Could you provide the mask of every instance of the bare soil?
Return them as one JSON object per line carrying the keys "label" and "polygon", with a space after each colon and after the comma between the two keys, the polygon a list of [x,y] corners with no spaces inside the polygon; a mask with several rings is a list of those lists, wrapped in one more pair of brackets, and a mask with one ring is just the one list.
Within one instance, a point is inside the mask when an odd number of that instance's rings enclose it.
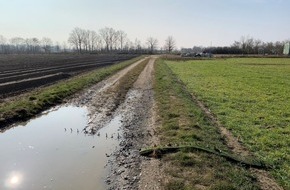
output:
{"label": "bare soil", "polygon": [[68,54],[64,55],[0,55],[0,97],[5,97],[9,96],[41,86],[53,83],[60,80],[64,79],[89,70],[115,64],[125,60],[127,60],[137,56],[135,55],[73,55]]}
{"label": "bare soil", "polygon": [[162,179],[159,160],[149,158],[141,157],[139,151],[141,148],[158,144],[158,138],[156,135],[156,125],[155,110],[152,85],[153,81],[153,66],[156,58],[151,57],[148,63],[140,74],[137,79],[128,91],[123,101],[118,100],[118,92],[123,85],[121,81],[128,79],[128,75],[141,64],[143,60],[137,62],[122,70],[111,77],[76,95],[73,100],[68,100],[68,103],[73,103],[79,106],[87,106],[90,112],[88,125],[84,128],[84,132],[90,135],[106,135],[104,134],[98,134],[98,130],[110,122],[114,117],[121,116],[122,120],[121,130],[119,135],[121,136],[120,147],[116,149],[113,155],[110,155],[110,160],[107,166],[110,171],[110,173],[105,180],[109,189],[160,189],[160,183]]}

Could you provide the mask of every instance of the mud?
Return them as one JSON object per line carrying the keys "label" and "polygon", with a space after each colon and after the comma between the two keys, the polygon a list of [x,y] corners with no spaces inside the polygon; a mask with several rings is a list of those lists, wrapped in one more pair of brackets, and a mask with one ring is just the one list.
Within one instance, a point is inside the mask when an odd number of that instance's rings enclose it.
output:
{"label": "mud", "polygon": [[108,178],[112,180],[112,184],[109,189],[160,189],[161,178],[160,161],[155,159],[152,159],[140,156],[139,151],[142,148],[153,145],[158,143],[156,131],[156,124],[152,85],[153,75],[153,66],[155,59],[152,58],[128,94],[126,100],[123,105],[122,104],[117,112],[122,112],[125,117],[123,125],[124,127],[124,137],[121,143],[121,149],[115,152],[114,156],[112,173]]}
{"label": "mud", "polygon": [[155,180],[160,177],[159,166],[160,164],[158,160],[140,157],[139,150],[144,147],[158,144],[155,126],[153,91],[152,86],[154,57],[152,57],[133,85],[122,102],[116,100],[118,98],[118,93],[116,90],[122,78],[127,77],[128,72],[135,68],[139,64],[144,60],[136,62],[108,79],[103,81],[83,92],[78,94],[73,100],[69,100],[68,104],[73,104],[77,106],[81,106],[86,105],[89,110],[89,120],[87,126],[82,130],[89,135],[98,135],[100,129],[116,117],[121,117],[121,129],[118,134],[113,134],[119,136],[120,140],[119,146],[110,157],[106,167],[109,171],[105,181],[107,185],[107,189],[157,189],[160,185],[160,180]]}

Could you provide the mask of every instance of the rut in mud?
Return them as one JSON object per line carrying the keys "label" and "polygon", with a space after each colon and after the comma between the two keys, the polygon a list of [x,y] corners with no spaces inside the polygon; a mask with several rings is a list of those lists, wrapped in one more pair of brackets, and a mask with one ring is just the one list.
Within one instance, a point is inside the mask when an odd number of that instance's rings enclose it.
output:
{"label": "rut in mud", "polygon": [[[144,172],[143,177],[141,173],[142,164],[147,162],[149,158],[141,158],[138,150],[145,146],[152,146],[153,141],[151,140],[155,134],[152,123],[154,102],[152,85],[153,81],[153,65],[156,58],[152,57],[148,60],[142,60],[135,63],[124,69],[108,79],[101,82],[84,92],[77,95],[73,100],[68,102],[80,106],[86,105],[89,111],[89,119],[88,124],[84,129],[84,133],[91,135],[105,135],[109,138],[116,136],[121,139],[119,146],[112,155],[108,155],[109,159],[107,166],[109,173],[105,180],[109,189],[117,189],[121,187],[125,189],[138,189],[140,179],[151,177],[148,172]],[[121,124],[121,130],[111,134],[101,134],[97,131],[116,117],[120,118]],[[148,185],[148,180],[142,183],[145,189]],[[155,187],[159,186],[157,181],[154,185]],[[156,163],[158,161],[151,161]]]}

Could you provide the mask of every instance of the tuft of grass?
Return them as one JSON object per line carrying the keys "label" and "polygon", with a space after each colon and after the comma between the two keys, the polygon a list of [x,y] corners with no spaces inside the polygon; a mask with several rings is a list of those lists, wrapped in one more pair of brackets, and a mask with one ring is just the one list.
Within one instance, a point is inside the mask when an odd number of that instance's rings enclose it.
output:
{"label": "tuft of grass", "polygon": [[271,172],[284,188],[290,189],[290,140],[289,136],[290,132],[290,74],[290,59],[284,58],[232,58],[223,60],[221,59],[214,60],[192,61],[179,62],[175,61],[165,61],[171,70],[179,77],[186,86],[190,93],[195,94],[199,100],[205,103],[212,111],[226,128],[230,129],[235,136],[252,152],[260,159],[269,164],[274,166]]}
{"label": "tuft of grass", "polygon": [[[162,125],[159,131],[161,144],[165,147],[168,143],[172,145],[195,144],[204,147],[215,147],[225,152],[231,152],[225,144],[218,130],[200,109],[193,100],[181,81],[176,77],[162,59],[158,59],[155,65],[155,79],[154,86],[155,96]],[[225,159],[221,157],[197,151],[191,152],[185,150],[175,153],[166,155],[161,159],[164,163],[168,180],[164,185],[165,189],[198,189],[202,188],[209,189],[221,188],[228,189],[259,189],[255,176],[253,176],[244,168],[229,162]]]}
{"label": "tuft of grass", "polygon": [[182,180],[177,180],[173,181],[170,181],[167,185],[166,183],[165,190],[181,190],[185,189],[185,186]]}
{"label": "tuft of grass", "polygon": [[62,81],[56,84],[33,91],[21,96],[17,100],[16,98],[12,101],[0,103],[0,128],[2,128],[13,122],[22,120],[26,120],[46,109],[52,106],[59,104],[66,98],[81,90],[86,88],[100,81],[122,69],[135,62],[141,59],[143,57],[140,57],[125,61],[118,64],[110,66],[96,70],[77,76],[67,80]]}

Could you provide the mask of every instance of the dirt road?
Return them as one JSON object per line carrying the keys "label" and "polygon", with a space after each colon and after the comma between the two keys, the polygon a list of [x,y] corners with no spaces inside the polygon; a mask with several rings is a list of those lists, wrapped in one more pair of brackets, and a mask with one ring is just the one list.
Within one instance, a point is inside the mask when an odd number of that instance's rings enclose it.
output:
{"label": "dirt road", "polygon": [[[125,81],[129,78],[131,78],[130,73],[142,64],[143,60],[136,62],[113,76],[82,92],[76,95],[74,99],[67,103],[73,103],[78,106],[87,106],[90,112],[88,125],[84,129],[84,133],[91,135],[107,135],[109,138],[117,135],[120,140],[120,146],[116,149],[112,155],[108,155],[110,160],[107,166],[110,171],[109,174],[105,180],[108,185],[108,189],[158,189],[160,180],[154,180],[150,178],[160,178],[158,167],[158,160],[152,160],[140,157],[139,153],[139,149],[151,145],[157,144],[155,132],[154,104],[152,84],[153,76],[153,67],[156,57],[150,57],[148,62],[142,71],[136,79],[137,79],[128,90],[124,99],[120,99],[118,90],[122,89],[123,85],[121,81]],[[109,134],[98,134],[98,130],[117,117],[121,118],[122,125],[120,131]]]}
{"label": "dirt road", "polygon": [[[93,156],[93,159],[100,159],[99,155],[101,155],[106,159],[102,163],[107,163],[105,167],[106,171],[102,179],[110,190],[121,189],[130,189],[153,190],[164,189],[164,185],[170,180],[164,171],[172,166],[168,163],[152,158],[140,156],[139,149],[147,147],[152,147],[156,145],[160,145],[158,131],[161,120],[156,113],[156,107],[154,99],[153,85],[154,81],[154,65],[157,57],[152,56],[143,59],[134,63],[110,77],[85,90],[75,94],[74,98],[66,99],[67,105],[72,105],[86,107],[88,111],[88,120],[82,131],[77,129],[77,133],[81,132],[89,136],[102,137],[105,146],[109,146],[107,140],[117,139],[116,143],[119,146],[113,147],[109,147],[109,154],[106,148],[103,150],[95,148],[95,145],[90,148],[97,153],[98,156]],[[282,189],[269,177],[267,173],[252,169],[253,172],[260,183],[261,189]],[[227,145],[236,149],[247,155],[243,147],[237,146],[233,138],[228,134],[221,132],[229,142]],[[215,124],[217,122],[211,113],[203,106],[197,102],[200,107]],[[100,129],[106,129],[113,123],[118,123],[118,126],[109,130],[104,130],[106,134],[101,134]],[[203,190],[207,186],[198,186]],[[95,171],[99,171],[94,167],[90,168]],[[97,145],[101,142],[94,141]],[[98,185],[101,183],[93,181]],[[103,189],[101,186],[97,188]],[[103,166],[104,164],[98,164]]]}

